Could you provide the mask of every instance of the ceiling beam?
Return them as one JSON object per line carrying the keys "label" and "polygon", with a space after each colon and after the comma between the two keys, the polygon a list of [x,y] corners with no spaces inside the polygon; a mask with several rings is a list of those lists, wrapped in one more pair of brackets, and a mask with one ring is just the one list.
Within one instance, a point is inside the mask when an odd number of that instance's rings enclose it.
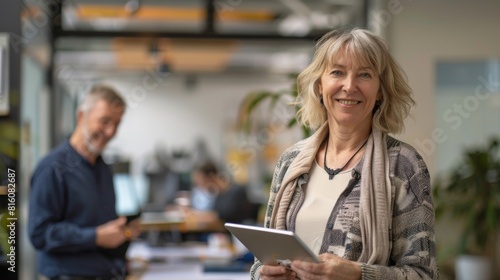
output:
{"label": "ceiling beam", "polygon": [[[76,29],[65,29],[59,24],[54,27],[52,36],[56,39],[66,37],[89,38],[101,38],[124,37],[128,38],[132,37],[137,38],[189,38],[212,39],[265,40],[294,40],[309,41],[317,39],[323,34],[317,33],[303,36],[287,35],[282,35],[278,33],[265,33],[261,34],[257,33],[220,33],[216,31],[215,24],[217,17],[216,5],[215,0],[206,0],[205,10],[204,14],[205,18],[205,24],[202,32],[183,32],[161,31],[157,31],[117,30],[100,30],[92,29],[88,30]],[[268,14],[265,18],[259,20],[268,20]],[[61,10],[64,17],[64,9]],[[234,14],[239,11],[233,11]]]}
{"label": "ceiling beam", "polygon": [[124,37],[128,38],[132,37],[137,38],[168,38],[217,39],[264,40],[294,40],[309,41],[318,39],[323,34],[309,34],[305,36],[285,36],[277,34],[246,34],[226,33],[204,32],[200,33],[172,32],[154,32],[132,31],[122,30],[124,31],[109,31],[87,30],[66,30],[58,28],[58,29],[53,30],[54,39],[66,37],[89,38],[101,38]]}
{"label": "ceiling beam", "polygon": [[206,33],[210,34],[215,32],[215,21],[216,13],[214,0],[206,0],[206,11],[205,15],[206,15],[205,29],[205,33]]}
{"label": "ceiling beam", "polygon": [[[113,5],[79,5],[73,8],[75,16],[80,20],[87,21],[101,18],[114,19],[124,19],[132,21],[144,21],[153,20],[166,22],[173,21],[205,21],[206,25],[210,25],[212,21],[215,21],[217,9],[214,9],[214,16],[210,16],[211,13],[205,8],[161,7],[163,6],[143,6],[131,15],[124,7]],[[251,11],[237,10],[224,11],[224,16],[216,19],[221,22],[228,21],[241,21],[264,22],[269,22],[274,20],[277,14],[271,11],[263,10],[253,10]]]}

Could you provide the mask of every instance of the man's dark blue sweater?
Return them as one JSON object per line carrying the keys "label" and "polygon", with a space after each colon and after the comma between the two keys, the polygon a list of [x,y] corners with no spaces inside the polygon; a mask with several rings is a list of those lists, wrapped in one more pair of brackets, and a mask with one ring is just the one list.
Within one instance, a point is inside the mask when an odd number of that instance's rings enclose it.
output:
{"label": "man's dark blue sweater", "polygon": [[66,141],[47,156],[39,163],[31,179],[31,187],[29,217],[29,236],[32,243],[38,251],[38,272],[46,276],[53,277],[62,275],[108,277],[125,275],[125,262],[124,257],[113,258],[106,255],[96,244],[96,227],[117,218],[115,207],[115,197],[112,172],[100,156],[93,166],[85,159]]}

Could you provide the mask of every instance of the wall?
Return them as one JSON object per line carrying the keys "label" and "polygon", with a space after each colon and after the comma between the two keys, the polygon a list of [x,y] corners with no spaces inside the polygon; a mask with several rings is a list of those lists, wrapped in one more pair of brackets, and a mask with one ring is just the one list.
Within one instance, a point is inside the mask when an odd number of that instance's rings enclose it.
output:
{"label": "wall", "polygon": [[[498,14],[500,10],[500,1],[490,1],[444,0],[438,1],[430,0],[408,1],[389,1],[394,6],[388,6],[384,19],[389,25],[389,40],[393,53],[407,73],[417,101],[417,107],[413,112],[414,118],[408,122],[407,129],[401,139],[413,145],[421,152],[429,166],[432,178],[436,178],[436,150],[445,145],[447,142],[439,143],[433,135],[438,128],[436,122],[437,117],[435,103],[435,68],[437,60],[456,60],[479,59],[494,57],[500,57],[500,38],[497,34],[500,21]],[[437,229],[437,241],[438,247],[443,247],[454,242],[459,232],[455,226],[444,223],[439,223]],[[497,262],[496,267],[500,267]]]}
{"label": "wall", "polygon": [[408,122],[407,129],[402,139],[410,143],[420,150],[427,162],[432,173],[435,169],[435,155],[433,147],[438,148],[446,143],[438,143],[432,139],[432,132],[436,128],[435,119],[435,66],[437,60],[453,60],[482,59],[492,57],[500,57],[500,37],[496,36],[500,22],[498,14],[500,10],[500,2],[491,0],[470,1],[464,0],[455,1],[449,0],[434,1],[430,0],[408,1],[395,1],[400,3],[399,13],[391,15],[389,23],[389,40],[393,53],[408,75],[410,84],[414,91],[417,103],[416,109],[412,112],[413,118]]}

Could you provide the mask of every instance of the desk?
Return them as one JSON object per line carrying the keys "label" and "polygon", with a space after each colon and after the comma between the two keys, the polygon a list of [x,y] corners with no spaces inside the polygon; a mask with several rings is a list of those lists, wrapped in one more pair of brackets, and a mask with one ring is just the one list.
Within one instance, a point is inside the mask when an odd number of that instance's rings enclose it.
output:
{"label": "desk", "polygon": [[218,218],[216,213],[211,211],[186,211],[177,209],[156,213],[143,213],[143,217],[141,219],[141,226],[143,231],[177,231],[181,233],[217,232],[225,232],[226,230],[224,227],[223,222]]}
{"label": "desk", "polygon": [[152,247],[143,242],[132,242],[127,253],[128,259],[157,260],[148,262],[146,270],[135,278],[142,280],[162,280],[166,279],[185,280],[246,280],[250,279],[249,272],[203,272],[203,261],[211,260],[213,262],[222,262],[230,260],[233,256],[233,252],[228,249],[211,249],[206,245],[193,243],[174,246],[158,247]]}

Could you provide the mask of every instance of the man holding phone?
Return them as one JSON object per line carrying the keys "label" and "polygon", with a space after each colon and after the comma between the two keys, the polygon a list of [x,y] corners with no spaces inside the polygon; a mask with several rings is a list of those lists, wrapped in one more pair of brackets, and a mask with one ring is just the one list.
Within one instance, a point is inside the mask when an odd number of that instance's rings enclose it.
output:
{"label": "man holding phone", "polygon": [[115,134],[126,108],[126,104],[122,97],[113,89],[107,86],[98,85],[92,88],[78,108],[76,126],[70,138],[46,156],[38,165],[32,177],[29,214],[29,236],[32,243],[38,251],[38,270],[41,278],[64,280],[105,279],[125,279],[126,273],[125,251],[129,241],[140,234],[139,219],[127,223],[127,217],[118,217],[115,208],[115,197],[112,171],[101,157],[102,151]]}

